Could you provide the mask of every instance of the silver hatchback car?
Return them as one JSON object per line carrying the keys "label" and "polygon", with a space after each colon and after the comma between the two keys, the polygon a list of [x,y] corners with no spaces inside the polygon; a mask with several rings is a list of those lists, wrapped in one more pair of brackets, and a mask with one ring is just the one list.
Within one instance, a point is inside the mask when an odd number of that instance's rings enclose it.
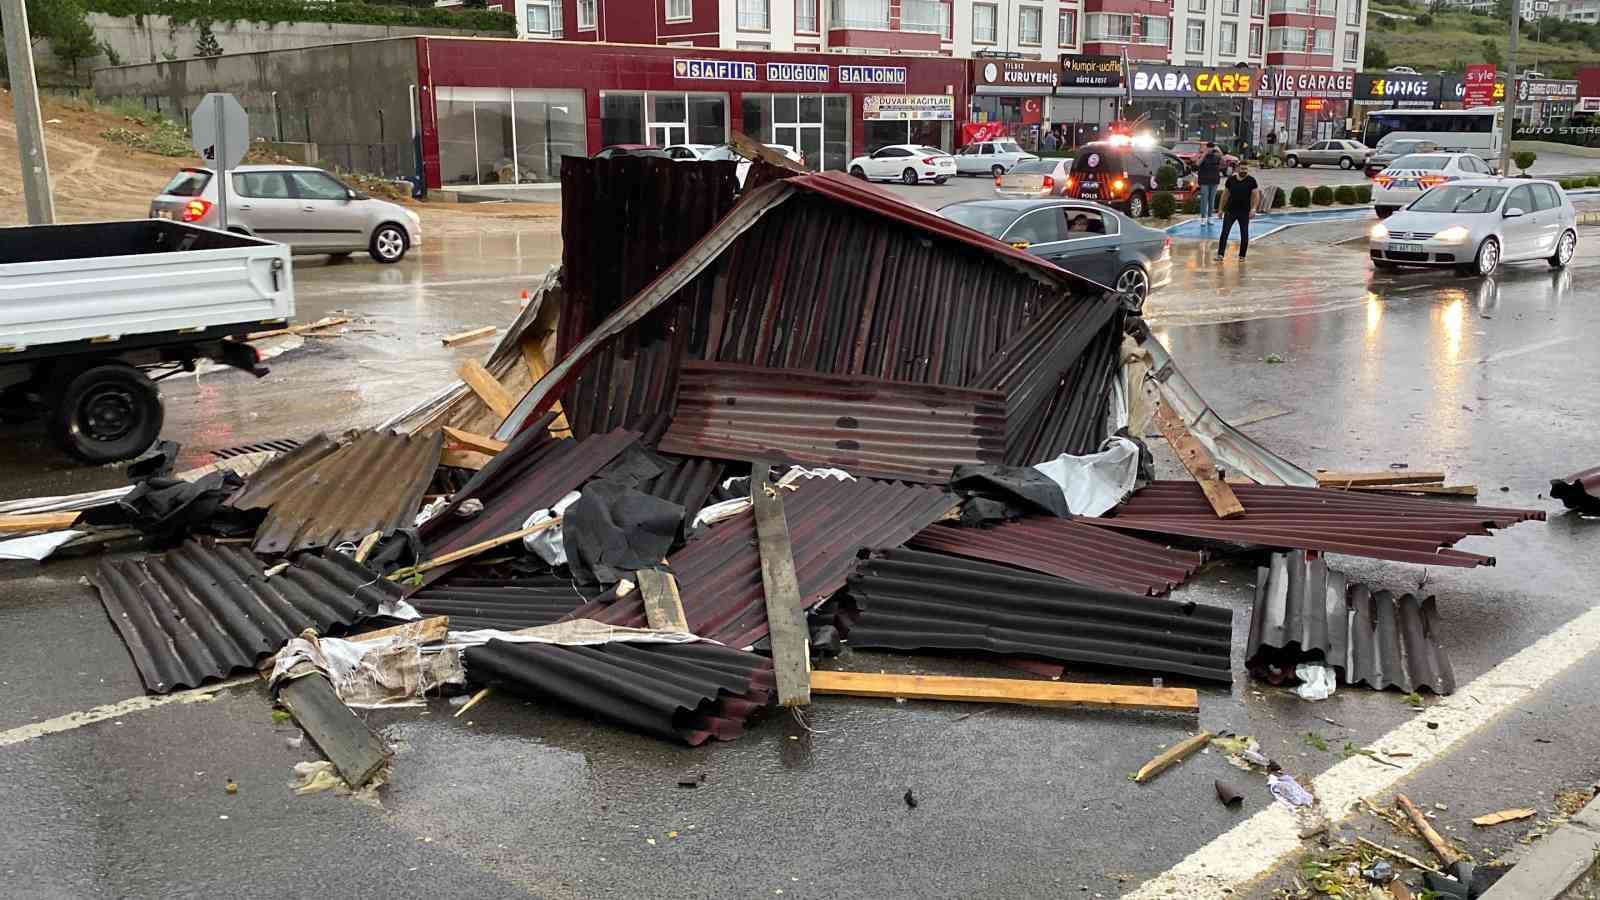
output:
{"label": "silver hatchback car", "polygon": [[1374,267],[1385,271],[1400,266],[1451,266],[1462,274],[1492,275],[1501,264],[1545,259],[1552,268],[1565,268],[1573,258],[1578,241],[1576,211],[1560,186],[1553,181],[1516,178],[1462,179],[1433,187],[1385,220],[1372,226],[1369,236],[1369,251]]}
{"label": "silver hatchback car", "polygon": [[[421,242],[420,217],[401,205],[373,198],[349,187],[328,172],[314,167],[282,165],[248,165],[229,170],[230,189],[227,198],[228,229],[289,245],[294,253],[328,253],[338,257],[365,250],[379,263],[396,263]],[[151,203],[150,216],[218,228],[217,183],[214,171],[197,167],[181,169]]]}

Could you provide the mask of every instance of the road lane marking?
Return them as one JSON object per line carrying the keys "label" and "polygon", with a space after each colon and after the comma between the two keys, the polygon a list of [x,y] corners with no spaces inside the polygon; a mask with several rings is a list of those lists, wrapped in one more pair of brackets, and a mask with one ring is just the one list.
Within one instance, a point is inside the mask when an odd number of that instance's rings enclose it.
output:
{"label": "road lane marking", "polygon": [[1477,360],[1478,365],[1483,365],[1517,357],[1567,343],[1579,340],[1577,336],[1555,338],[1520,347],[1487,355]]}
{"label": "road lane marking", "polygon": [[184,704],[210,701],[221,691],[243,685],[260,683],[258,676],[248,675],[219,682],[199,688],[162,695],[143,695],[118,702],[64,715],[0,732],[0,747],[22,743],[40,737],[72,730],[88,725],[121,717],[128,714],[173,704]]}
{"label": "road lane marking", "polygon": [[[1313,787],[1331,824],[1350,818],[1359,799],[1389,791],[1396,783],[1436,759],[1600,648],[1600,610],[1597,606],[1509,658],[1369,745],[1385,752],[1410,752],[1412,757],[1389,757],[1399,768],[1379,764],[1360,754],[1338,763],[1313,780]],[[1271,802],[1266,809],[1250,817],[1125,896],[1125,900],[1165,900],[1232,896],[1269,872],[1284,859],[1307,848],[1297,836],[1297,823],[1291,811],[1281,803]]]}

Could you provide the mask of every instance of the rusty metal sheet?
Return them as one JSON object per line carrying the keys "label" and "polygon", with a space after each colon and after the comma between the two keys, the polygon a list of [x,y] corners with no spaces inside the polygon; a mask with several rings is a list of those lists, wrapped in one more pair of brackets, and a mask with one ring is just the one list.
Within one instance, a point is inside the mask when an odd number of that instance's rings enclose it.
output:
{"label": "rusty metal sheet", "polygon": [[690,362],[682,366],[672,421],[658,448],[665,452],[763,462],[837,467],[858,475],[931,483],[947,483],[955,466],[1003,462],[1006,407],[1003,393],[898,382],[855,376],[822,375],[802,370],[780,370],[744,365]]}
{"label": "rusty metal sheet", "polygon": [[[1053,316],[1020,338],[998,367],[992,368],[979,383],[1006,389],[1008,398],[1007,463],[1013,465],[1028,465],[1053,459],[1062,454],[1083,455],[1099,451],[1108,434],[1112,382],[1120,366],[1120,352],[1125,316],[1118,310],[1108,317]],[[1094,331],[1095,322],[1105,322]]]}
{"label": "rusty metal sheet", "polygon": [[919,533],[908,545],[914,549],[933,551],[993,562],[1058,576],[1086,586],[1155,596],[1164,594],[1188,579],[1206,559],[1203,553],[1172,548],[1152,541],[1089,525],[1077,520],[1032,516],[984,528],[967,528],[937,524]]}
{"label": "rusty metal sheet", "polygon": [[1590,514],[1600,514],[1600,466],[1581,471],[1560,479],[1551,479],[1551,498],[1561,500],[1567,508]]}

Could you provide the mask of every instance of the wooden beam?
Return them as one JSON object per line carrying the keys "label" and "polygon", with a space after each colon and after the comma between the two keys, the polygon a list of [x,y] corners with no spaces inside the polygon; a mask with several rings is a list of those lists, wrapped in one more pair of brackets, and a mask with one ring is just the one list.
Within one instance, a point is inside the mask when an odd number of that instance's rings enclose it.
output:
{"label": "wooden beam", "polygon": [[686,633],[690,631],[675,579],[670,572],[654,570],[637,570],[634,579],[640,591],[648,626],[653,629]]}
{"label": "wooden beam", "polygon": [[[1474,485],[1410,484],[1404,485],[1351,485],[1346,489],[1357,492],[1373,492],[1395,494],[1456,496],[1474,497],[1478,496],[1478,488]],[[1325,488],[1338,488],[1342,485],[1320,485]]]}
{"label": "wooden beam", "polygon": [[446,336],[441,339],[444,347],[452,347],[495,334],[498,329],[494,326],[484,326]]}
{"label": "wooden beam", "polygon": [[731,131],[729,137],[729,146],[738,154],[753,161],[759,160],[768,164],[800,174],[807,174],[805,167],[797,162],[738,131]]}
{"label": "wooden beam", "polygon": [[340,700],[326,677],[318,673],[292,679],[279,688],[278,697],[305,733],[334,766],[352,789],[359,789],[368,782],[392,755],[392,750]]}
{"label": "wooden beam", "polygon": [[1320,470],[1314,474],[1320,486],[1331,487],[1340,487],[1409,484],[1438,484],[1443,482],[1445,477],[1443,472],[1392,470],[1373,472],[1339,472]]}
{"label": "wooden beam", "polygon": [[491,455],[471,450],[453,449],[445,449],[441,452],[440,465],[467,469],[475,471],[481,470],[492,459]]}
{"label": "wooden beam", "polygon": [[555,517],[532,526],[495,537],[442,555],[414,566],[397,570],[387,577],[391,580],[399,580],[471,557],[490,549],[509,543],[539,532],[558,524],[562,521],[561,517]]}
{"label": "wooden beam", "polygon": [[[543,349],[543,342],[541,338],[527,337],[521,343],[519,347],[532,381],[535,385],[548,373],[550,366]],[[571,436],[571,429],[562,409],[561,403],[557,399],[549,409],[557,414],[548,429],[553,437]]]}
{"label": "wooden beam", "polygon": [[1222,479],[1209,452],[1188,430],[1180,416],[1162,401],[1156,405],[1156,421],[1164,436],[1184,466],[1197,481],[1217,516],[1223,520],[1244,516],[1245,510],[1228,483]]}
{"label": "wooden beam", "polygon": [[779,703],[785,706],[809,705],[811,679],[809,636],[803,610],[781,492],[769,485],[770,466],[757,464],[752,470],[750,484],[771,645]]}
{"label": "wooden beam", "polygon": [[383,536],[383,531],[379,530],[370,533],[361,541],[353,558],[356,563],[364,563]]}
{"label": "wooden beam", "polygon": [[516,401],[498,380],[476,359],[469,359],[462,362],[458,369],[458,374],[490,411],[503,420],[514,407]]}
{"label": "wooden beam", "polygon": [[272,330],[249,333],[244,340],[250,341],[290,334],[301,334],[349,323],[350,318],[342,316],[330,316],[308,323],[297,324]]}
{"label": "wooden beam", "polygon": [[442,429],[449,441],[463,449],[472,450],[492,455],[500,452],[505,449],[508,443],[486,436],[477,434],[445,425]]}
{"label": "wooden beam", "polygon": [[1141,767],[1131,780],[1137,783],[1145,783],[1205,747],[1214,735],[1209,732],[1202,732],[1170,747]]}
{"label": "wooden beam", "polygon": [[54,531],[68,528],[78,521],[80,512],[48,513],[0,516],[0,533],[17,533]]}
{"label": "wooden beam", "polygon": [[447,638],[449,618],[442,615],[423,618],[396,625],[349,636],[345,640],[356,642],[369,641],[397,637],[414,638],[418,644],[436,643]]}
{"label": "wooden beam", "polygon": [[1396,794],[1395,803],[1407,816],[1436,855],[1447,868],[1461,859],[1460,854],[1439,835],[1422,813],[1405,794]]}
{"label": "wooden beam", "polygon": [[1131,709],[1197,713],[1199,708],[1197,692],[1193,689],[1073,683],[1015,678],[994,678],[829,671],[818,670],[811,673],[811,688],[815,693],[898,699],[917,699],[1014,704],[1058,708],[1082,708]]}

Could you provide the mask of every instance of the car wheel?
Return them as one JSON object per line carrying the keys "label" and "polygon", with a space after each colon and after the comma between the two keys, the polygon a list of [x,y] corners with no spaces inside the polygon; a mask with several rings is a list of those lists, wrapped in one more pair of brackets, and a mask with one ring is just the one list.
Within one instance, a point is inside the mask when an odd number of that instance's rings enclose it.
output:
{"label": "car wheel", "polygon": [[997,178],[1005,174],[1005,170],[1003,166],[997,165],[992,165],[990,172],[991,176]]}
{"label": "car wheel", "polygon": [[948,180],[948,176],[939,176],[934,178],[934,184],[938,185],[942,185],[946,184]]}
{"label": "car wheel", "polygon": [[404,256],[407,250],[407,238],[405,232],[400,226],[390,223],[380,225],[374,232],[369,247],[369,253],[375,261],[386,264],[399,262]]}
{"label": "car wheel", "polygon": [[1128,203],[1128,212],[1129,216],[1136,219],[1145,217],[1147,211],[1145,198],[1143,192],[1136,192],[1130,196]]}
{"label": "car wheel", "polygon": [[1484,276],[1492,275],[1498,269],[1501,259],[1501,248],[1496,238],[1490,237],[1481,244],[1476,256],[1473,270],[1477,275]]}
{"label": "car wheel", "polygon": [[1347,156],[1340,158],[1339,165],[1340,169],[1344,170],[1348,170],[1352,168],[1354,164],[1352,159]]}
{"label": "car wheel", "polygon": [[1548,261],[1551,267],[1557,269],[1563,269],[1569,264],[1575,252],[1577,238],[1574,231],[1568,230],[1563,234],[1558,243],[1556,251]]}
{"label": "car wheel", "polygon": [[1285,166],[1292,168],[1300,166],[1300,162],[1297,155],[1291,154],[1285,157]]}
{"label": "car wheel", "polygon": [[54,442],[69,454],[83,461],[98,464],[134,458],[156,442],[163,423],[163,411],[157,387],[140,370],[123,363],[110,363],[89,367],[68,380],[51,405],[49,431]]}
{"label": "car wheel", "polygon": [[1124,297],[1124,305],[1131,311],[1140,311],[1149,294],[1149,279],[1143,268],[1137,265],[1129,265],[1120,272],[1114,285],[1117,292]]}
{"label": "car wheel", "polygon": [[906,168],[902,173],[901,178],[902,183],[909,185],[914,185],[918,183],[918,177],[916,171],[910,168]]}
{"label": "car wheel", "polygon": [[863,168],[859,166],[852,166],[849,173],[853,177],[865,180],[866,176]]}

